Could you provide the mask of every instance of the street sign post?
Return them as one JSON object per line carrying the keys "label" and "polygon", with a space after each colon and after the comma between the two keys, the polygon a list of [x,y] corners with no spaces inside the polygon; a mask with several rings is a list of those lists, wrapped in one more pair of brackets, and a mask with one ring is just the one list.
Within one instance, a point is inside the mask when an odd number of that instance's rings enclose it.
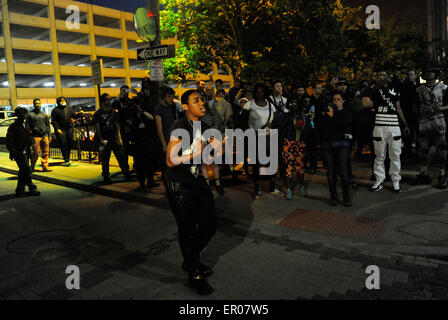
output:
{"label": "street sign post", "polygon": [[164,80],[163,73],[163,65],[162,60],[151,60],[150,65],[150,77],[151,81],[162,81]]}
{"label": "street sign post", "polygon": [[104,83],[103,67],[102,60],[103,59],[99,59],[92,62],[92,83],[96,85],[100,85],[100,84]]}
{"label": "street sign post", "polygon": [[156,46],[138,49],[137,50],[137,61],[159,60],[162,59],[169,58],[173,58],[175,55],[175,45],[162,45],[160,46]]}
{"label": "street sign post", "polygon": [[102,59],[100,59],[92,62],[92,83],[97,86],[98,94],[98,103],[101,96],[101,90],[100,85],[105,82],[104,81],[104,77]]}

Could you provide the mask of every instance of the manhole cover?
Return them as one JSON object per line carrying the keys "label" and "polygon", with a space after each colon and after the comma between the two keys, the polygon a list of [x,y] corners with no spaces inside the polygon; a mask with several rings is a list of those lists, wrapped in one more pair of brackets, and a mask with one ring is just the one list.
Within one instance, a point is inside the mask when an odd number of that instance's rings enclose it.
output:
{"label": "manhole cover", "polygon": [[279,223],[280,226],[304,230],[307,231],[340,236],[357,236],[367,238],[375,238],[383,232],[387,224],[387,221],[364,217],[360,217],[341,214],[336,214],[311,210],[297,209]]}

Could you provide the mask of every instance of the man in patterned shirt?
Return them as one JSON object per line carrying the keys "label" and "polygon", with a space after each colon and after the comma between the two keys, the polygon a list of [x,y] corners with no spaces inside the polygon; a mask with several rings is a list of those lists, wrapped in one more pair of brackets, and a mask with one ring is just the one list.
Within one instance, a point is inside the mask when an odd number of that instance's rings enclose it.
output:
{"label": "man in patterned shirt", "polygon": [[388,148],[390,161],[390,168],[389,173],[392,179],[393,185],[393,190],[397,193],[401,191],[400,185],[401,175],[400,177],[401,163],[400,157],[401,151],[401,132],[398,118],[399,116],[405,126],[404,134],[409,134],[409,129],[400,106],[400,93],[388,85],[388,80],[387,72],[383,70],[379,70],[376,79],[376,86],[371,90],[367,90],[364,94],[362,101],[363,107],[370,108],[375,108],[375,126],[373,132],[374,147],[375,153],[374,173],[377,181],[371,186],[370,191],[380,191],[384,186],[384,181],[386,177],[384,162],[386,157],[386,148]]}
{"label": "man in patterned shirt", "polygon": [[437,78],[441,71],[439,67],[427,66],[423,72],[423,77],[427,82],[416,89],[420,101],[418,113],[419,123],[419,148],[420,156],[425,159],[424,166],[421,167],[421,171],[418,175],[414,184],[430,184],[431,180],[429,176],[429,168],[432,160],[440,160],[440,173],[438,177],[438,187],[442,189],[447,188],[447,176],[445,172],[445,163],[447,156],[446,124],[443,112],[448,106],[443,106],[443,97],[448,86],[439,82],[438,83]]}

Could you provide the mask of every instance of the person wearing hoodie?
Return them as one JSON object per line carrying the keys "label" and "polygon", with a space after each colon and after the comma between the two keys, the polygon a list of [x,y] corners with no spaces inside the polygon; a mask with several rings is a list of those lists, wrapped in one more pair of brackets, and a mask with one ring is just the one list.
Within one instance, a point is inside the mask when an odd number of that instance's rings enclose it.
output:
{"label": "person wearing hoodie", "polygon": [[64,166],[71,166],[70,157],[70,152],[72,147],[73,139],[73,123],[77,117],[71,106],[68,106],[66,99],[63,97],[57,97],[57,107],[54,108],[51,114],[52,122],[55,132],[59,147],[61,151],[64,161]]}

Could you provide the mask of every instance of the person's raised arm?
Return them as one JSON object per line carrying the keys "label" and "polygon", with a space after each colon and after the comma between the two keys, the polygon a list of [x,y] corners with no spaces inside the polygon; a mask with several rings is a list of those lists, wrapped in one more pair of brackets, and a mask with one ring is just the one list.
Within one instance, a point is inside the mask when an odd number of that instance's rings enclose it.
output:
{"label": "person's raised arm", "polygon": [[182,140],[172,136],[168,144],[167,149],[167,167],[174,167],[179,165],[183,163],[190,163],[196,158],[202,156],[203,141],[198,139],[193,147],[196,151],[187,155],[179,155],[179,151],[181,150],[182,144]]}

